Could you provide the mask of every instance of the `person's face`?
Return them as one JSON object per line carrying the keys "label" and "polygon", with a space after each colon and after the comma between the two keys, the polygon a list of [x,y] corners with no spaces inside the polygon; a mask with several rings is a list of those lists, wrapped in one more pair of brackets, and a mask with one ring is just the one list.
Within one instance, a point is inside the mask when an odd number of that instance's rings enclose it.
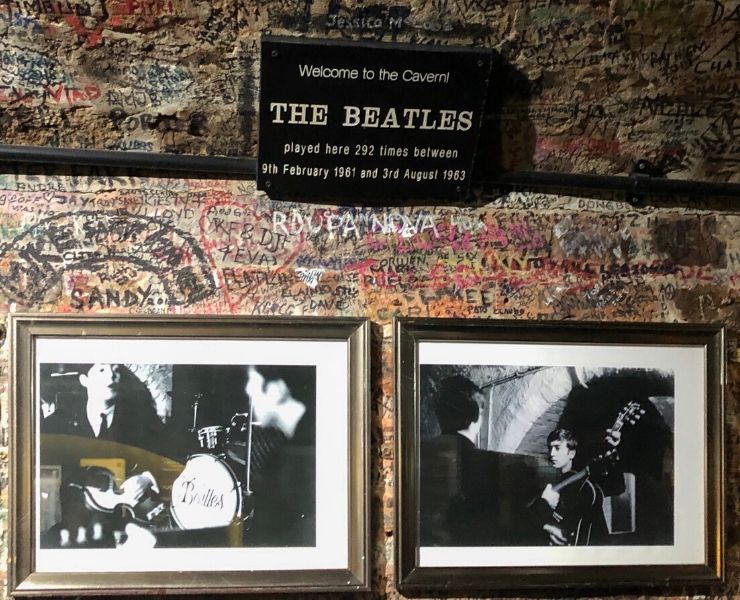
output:
{"label": "person's face", "polygon": [[117,364],[106,364],[96,363],[89,369],[87,373],[79,376],[80,383],[87,388],[88,393],[88,397],[103,400],[111,400],[115,398],[119,391],[119,386],[121,378],[121,367]]}
{"label": "person's face", "polygon": [[265,379],[254,367],[250,367],[248,373],[248,380],[245,389],[251,401],[253,420],[260,423],[267,424],[270,420],[271,416],[275,414],[278,406],[286,396],[287,392],[287,387],[281,379],[269,381],[265,386]]}
{"label": "person's face", "polygon": [[479,415],[477,420],[473,423],[471,425],[470,429],[477,435],[480,430],[482,422],[482,412],[485,405],[486,398],[483,393],[479,392],[475,392],[472,397],[477,404],[479,409]]}
{"label": "person's face", "polygon": [[575,450],[569,448],[566,441],[559,440],[555,440],[549,444],[549,450],[550,462],[552,466],[559,470],[566,469],[570,469],[575,454]]}

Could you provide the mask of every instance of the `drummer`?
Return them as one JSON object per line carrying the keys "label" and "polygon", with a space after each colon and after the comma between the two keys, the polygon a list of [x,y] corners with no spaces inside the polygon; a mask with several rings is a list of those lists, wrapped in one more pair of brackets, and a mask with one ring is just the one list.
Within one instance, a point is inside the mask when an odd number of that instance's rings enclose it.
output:
{"label": "drummer", "polygon": [[251,482],[255,495],[254,522],[245,536],[245,544],[252,546],[315,546],[315,456],[316,438],[315,415],[315,371],[314,367],[292,366],[249,366],[246,391],[250,398],[254,427],[252,434],[251,470]]}
{"label": "drummer", "polygon": [[[285,380],[276,374],[270,372],[270,368],[250,366],[248,370],[248,376],[246,391],[251,400],[251,405],[253,413],[253,423],[264,428],[275,428],[284,434],[287,439],[293,438],[300,423],[306,412],[306,405],[294,397]],[[268,377],[273,376],[269,381],[261,371],[265,372]]]}

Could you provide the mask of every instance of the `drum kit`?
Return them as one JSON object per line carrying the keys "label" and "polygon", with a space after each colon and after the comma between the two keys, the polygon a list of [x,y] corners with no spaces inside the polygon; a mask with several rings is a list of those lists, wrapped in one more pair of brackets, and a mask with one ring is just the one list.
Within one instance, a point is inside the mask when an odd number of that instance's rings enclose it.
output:
{"label": "drum kit", "polygon": [[[236,413],[228,427],[218,425],[196,428],[200,451],[189,457],[183,470],[173,484],[170,511],[177,526],[184,530],[225,527],[237,521],[247,522],[251,516],[249,465],[252,426],[250,413]],[[194,425],[197,418],[197,402],[194,411]],[[237,470],[245,475],[241,478],[236,475]]]}

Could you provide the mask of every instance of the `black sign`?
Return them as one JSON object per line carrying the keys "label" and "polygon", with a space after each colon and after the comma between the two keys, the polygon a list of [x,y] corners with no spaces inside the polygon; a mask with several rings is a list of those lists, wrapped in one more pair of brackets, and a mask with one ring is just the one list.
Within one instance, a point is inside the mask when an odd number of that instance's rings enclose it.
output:
{"label": "black sign", "polygon": [[340,197],[422,198],[427,197],[460,198],[467,193],[491,65],[490,51],[474,49],[360,42],[350,43],[292,38],[263,37],[261,53],[260,132],[257,187],[274,195]]}

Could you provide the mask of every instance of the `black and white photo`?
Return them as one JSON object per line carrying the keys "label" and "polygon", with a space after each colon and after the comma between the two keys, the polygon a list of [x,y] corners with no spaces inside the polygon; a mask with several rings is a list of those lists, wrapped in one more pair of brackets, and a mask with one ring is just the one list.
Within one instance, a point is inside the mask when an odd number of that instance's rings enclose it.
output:
{"label": "black and white photo", "polygon": [[420,525],[422,546],[528,546],[661,545],[673,542],[673,374],[668,370],[484,365],[421,365]]}
{"label": "black and white photo", "polygon": [[297,365],[90,364],[42,363],[40,385],[42,406],[40,464],[42,469],[59,468],[63,481],[53,497],[42,497],[42,514],[60,513],[60,519],[41,533],[41,548],[118,548],[135,552],[142,547],[195,547],[315,546],[315,460],[316,432],[315,409],[316,367]]}

